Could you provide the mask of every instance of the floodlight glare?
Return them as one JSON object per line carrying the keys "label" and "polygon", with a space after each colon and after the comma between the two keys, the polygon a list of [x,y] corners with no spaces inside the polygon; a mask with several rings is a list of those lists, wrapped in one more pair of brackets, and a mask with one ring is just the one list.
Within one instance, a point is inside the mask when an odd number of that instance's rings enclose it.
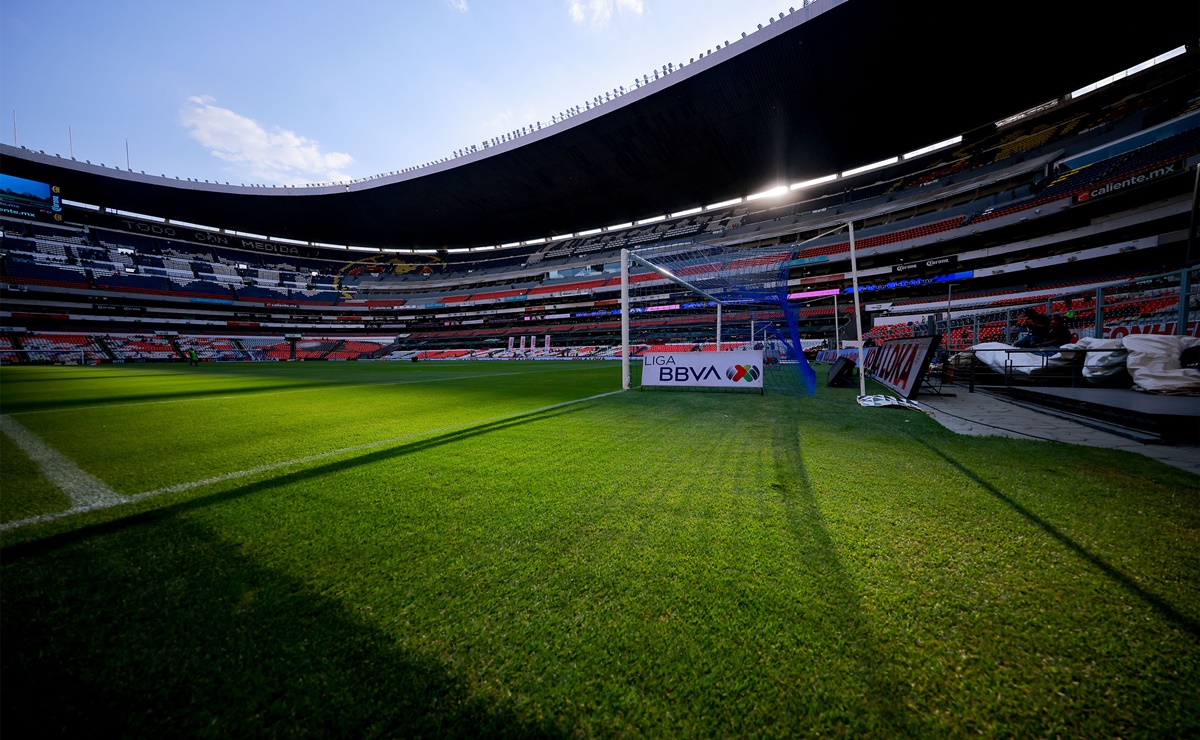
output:
{"label": "floodlight glare", "polygon": [[780,185],[765,191],[750,195],[746,197],[747,202],[767,197],[776,197],[784,194],[788,192],[788,188],[786,186]]}
{"label": "floodlight glare", "polygon": [[935,151],[942,148],[955,145],[964,141],[961,135],[913,151],[905,154],[901,158],[905,160]]}
{"label": "floodlight glare", "polygon": [[847,177],[895,164],[900,160],[897,156],[891,158],[842,172],[842,177]]}
{"label": "floodlight glare", "polygon": [[793,190],[800,189],[817,185],[836,180],[838,176],[835,174],[834,174],[806,181],[804,181],[790,185],[790,189]]}

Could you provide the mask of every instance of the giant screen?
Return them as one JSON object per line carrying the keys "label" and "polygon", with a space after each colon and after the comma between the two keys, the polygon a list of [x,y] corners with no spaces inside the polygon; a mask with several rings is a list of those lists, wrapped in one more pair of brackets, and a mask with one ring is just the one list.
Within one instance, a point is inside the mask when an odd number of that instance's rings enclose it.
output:
{"label": "giant screen", "polygon": [[0,174],[0,213],[21,218],[59,222],[63,221],[61,192],[58,186],[4,174]]}

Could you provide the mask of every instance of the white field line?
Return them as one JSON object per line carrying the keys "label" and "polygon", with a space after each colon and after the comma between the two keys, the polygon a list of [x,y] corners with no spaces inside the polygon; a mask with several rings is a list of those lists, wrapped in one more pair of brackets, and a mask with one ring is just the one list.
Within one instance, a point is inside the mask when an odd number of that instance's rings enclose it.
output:
{"label": "white field line", "polygon": [[312,387],[285,390],[256,392],[252,391],[234,395],[171,399],[154,401],[136,401],[123,403],[101,404],[15,412],[10,415],[29,415],[131,407],[140,406],[226,400],[254,399],[267,396],[322,391],[333,391],[343,389],[363,387],[378,387],[440,382],[478,378],[500,377],[553,372],[552,369],[503,373],[493,373],[474,375],[368,383],[340,384],[333,382]]}
{"label": "white field line", "polygon": [[[122,496],[116,493],[38,440],[47,449],[84,476],[94,480],[116,499],[79,505],[72,496],[72,508],[64,511],[54,512],[0,524],[0,532],[6,531],[37,523],[51,521],[70,515],[138,502],[164,494],[189,490],[195,488],[340,456],[385,447],[399,443],[474,427],[502,422],[623,393],[618,390],[563,402],[521,412],[418,432],[413,434],[376,441],[219,475],[195,481],[177,484],[129,496]],[[3,431],[8,435],[7,426]],[[18,426],[14,420],[11,424]]]}
{"label": "white field line", "polygon": [[12,440],[39,468],[43,475],[68,496],[74,510],[88,510],[115,505],[122,502],[122,497],[97,478],[83,470],[48,444],[7,415],[0,415],[0,433]]}

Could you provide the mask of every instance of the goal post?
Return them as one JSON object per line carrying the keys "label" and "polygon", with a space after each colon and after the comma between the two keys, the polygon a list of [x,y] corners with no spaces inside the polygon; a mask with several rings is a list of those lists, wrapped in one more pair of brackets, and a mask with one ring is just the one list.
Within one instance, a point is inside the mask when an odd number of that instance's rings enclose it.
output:
{"label": "goal post", "polygon": [[[647,353],[655,355],[696,352],[760,352],[765,390],[777,393],[811,395],[815,392],[815,374],[806,361],[798,331],[797,316],[787,300],[787,275],[795,246],[746,248],[690,241],[621,252],[621,335],[622,389],[631,389],[640,358]],[[752,374],[758,379],[759,369]]]}
{"label": "goal post", "polygon": [[85,365],[90,364],[87,359],[87,351],[80,349],[20,349],[4,347],[0,349],[0,365]]}

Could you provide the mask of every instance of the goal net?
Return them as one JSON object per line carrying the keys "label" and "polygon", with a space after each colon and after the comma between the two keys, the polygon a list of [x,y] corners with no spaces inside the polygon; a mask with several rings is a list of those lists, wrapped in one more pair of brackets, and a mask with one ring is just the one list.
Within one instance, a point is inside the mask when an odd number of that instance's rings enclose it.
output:
{"label": "goal net", "polygon": [[623,388],[640,379],[640,359],[645,353],[762,350],[764,362],[763,388],[770,393],[814,395],[815,373],[804,357],[796,313],[787,300],[787,276],[795,245],[747,248],[691,241],[622,252],[622,321],[622,358],[630,369],[623,372]]}
{"label": "goal net", "polygon": [[56,349],[17,349],[9,347],[0,346],[0,365],[81,365],[92,364],[99,359],[84,350],[76,349],[72,350]]}

